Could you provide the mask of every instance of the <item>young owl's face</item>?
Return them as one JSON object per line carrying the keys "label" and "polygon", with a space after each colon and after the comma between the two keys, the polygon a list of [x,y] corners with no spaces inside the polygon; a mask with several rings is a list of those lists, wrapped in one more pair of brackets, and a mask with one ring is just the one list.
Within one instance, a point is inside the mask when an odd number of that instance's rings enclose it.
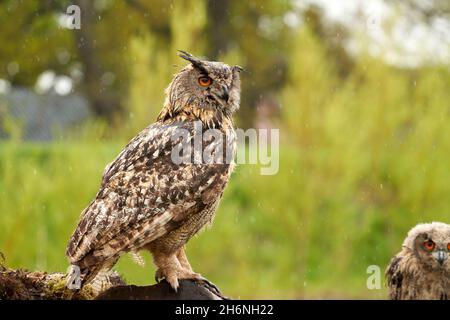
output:
{"label": "young owl's face", "polygon": [[442,223],[434,223],[427,226],[429,227],[423,227],[414,234],[413,249],[416,256],[421,264],[428,270],[441,271],[447,271],[450,275],[450,226]]}

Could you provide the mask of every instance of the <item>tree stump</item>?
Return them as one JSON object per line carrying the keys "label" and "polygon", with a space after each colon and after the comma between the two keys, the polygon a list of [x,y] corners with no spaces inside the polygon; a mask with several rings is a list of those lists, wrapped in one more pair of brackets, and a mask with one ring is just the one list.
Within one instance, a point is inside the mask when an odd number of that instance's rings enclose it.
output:
{"label": "tree stump", "polygon": [[194,280],[180,280],[178,290],[175,292],[165,280],[150,286],[143,286],[127,285],[118,274],[113,272],[102,281],[102,287],[99,288],[92,284],[87,284],[81,290],[75,291],[71,290],[66,287],[66,279],[67,275],[63,273],[34,272],[20,269],[16,270],[9,269],[3,266],[0,260],[0,300],[90,300],[94,299],[103,300],[219,300],[228,299],[213,284],[206,280],[202,281]]}
{"label": "tree stump", "polygon": [[71,290],[66,287],[66,274],[62,273],[32,272],[20,269],[16,270],[2,268],[3,270],[0,269],[0,300],[90,300],[94,299],[103,291],[115,286],[125,284],[118,274],[112,273],[105,282],[104,288],[98,288],[90,284],[86,285],[82,290],[75,291]]}

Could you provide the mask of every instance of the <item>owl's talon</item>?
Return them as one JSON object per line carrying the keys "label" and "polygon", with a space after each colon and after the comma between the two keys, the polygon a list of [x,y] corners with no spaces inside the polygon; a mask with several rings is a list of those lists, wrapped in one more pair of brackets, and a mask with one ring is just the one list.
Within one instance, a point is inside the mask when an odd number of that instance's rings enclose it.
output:
{"label": "owl's talon", "polygon": [[222,295],[219,289],[216,285],[199,274],[196,275],[200,276],[195,280],[203,282],[207,286],[209,290],[216,294],[220,296],[222,296]]}
{"label": "owl's talon", "polygon": [[166,280],[175,291],[176,293],[177,291],[179,286],[179,282],[177,278],[178,277],[170,277],[166,278]]}
{"label": "owl's talon", "polygon": [[168,282],[171,287],[177,292],[178,286],[179,288],[179,283],[178,279],[184,276],[179,274],[179,272],[175,271],[167,271],[166,269],[166,274],[162,269],[158,269],[155,273],[155,280],[158,284],[159,283],[164,279]]}
{"label": "owl's talon", "polygon": [[220,297],[223,297],[217,286],[198,273],[193,272],[185,254],[184,249],[183,249],[176,254],[169,256],[154,254],[154,260],[157,267],[155,275],[155,279],[158,283],[160,279],[165,279],[176,292],[179,287],[179,280],[186,279],[201,282],[204,287],[213,293]]}
{"label": "owl's talon", "polygon": [[164,273],[160,270],[162,269],[157,269],[157,271],[155,273],[155,277],[154,277],[156,282],[158,283],[162,282],[160,281],[165,278]]}
{"label": "owl's talon", "polygon": [[213,283],[198,273],[192,272],[191,275],[190,279],[192,279],[198,282],[203,282],[209,290],[218,295],[221,296],[221,294],[219,288]]}

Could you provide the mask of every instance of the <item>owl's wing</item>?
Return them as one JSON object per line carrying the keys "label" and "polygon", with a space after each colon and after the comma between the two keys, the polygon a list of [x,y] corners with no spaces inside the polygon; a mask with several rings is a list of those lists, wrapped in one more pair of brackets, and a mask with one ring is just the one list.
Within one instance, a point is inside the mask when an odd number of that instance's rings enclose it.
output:
{"label": "owl's wing", "polygon": [[163,126],[156,124],[147,128],[131,141],[115,160],[105,171],[101,187],[96,198],[83,212],[81,220],[68,245],[67,254],[72,264],[83,259],[85,266],[115,257],[121,252],[139,248],[143,245],[160,237],[179,226],[188,216],[199,212],[219,198],[227,182],[229,170],[227,164],[175,164],[170,157],[175,144],[180,143],[172,139],[176,126]]}
{"label": "owl's wing", "polygon": [[386,276],[389,288],[389,294],[390,298],[395,300],[400,298],[402,294],[402,287],[403,275],[400,269],[400,264],[402,257],[398,255],[393,257],[390,262],[386,270]]}

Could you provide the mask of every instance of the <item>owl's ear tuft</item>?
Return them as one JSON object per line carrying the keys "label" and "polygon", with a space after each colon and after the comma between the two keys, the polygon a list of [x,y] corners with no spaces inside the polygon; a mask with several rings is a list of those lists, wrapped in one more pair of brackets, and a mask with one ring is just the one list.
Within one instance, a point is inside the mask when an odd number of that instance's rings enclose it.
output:
{"label": "owl's ear tuft", "polygon": [[196,68],[206,75],[208,74],[208,73],[201,59],[197,57],[196,57],[191,54],[187,52],[182,50],[178,50],[178,56],[188,61]]}
{"label": "owl's ear tuft", "polygon": [[233,71],[236,71],[241,72],[246,70],[242,67],[238,65],[235,65],[232,67]]}
{"label": "owl's ear tuft", "polygon": [[191,62],[192,62],[192,60],[196,59],[193,55],[187,52],[182,50],[178,50],[178,56],[182,58]]}

